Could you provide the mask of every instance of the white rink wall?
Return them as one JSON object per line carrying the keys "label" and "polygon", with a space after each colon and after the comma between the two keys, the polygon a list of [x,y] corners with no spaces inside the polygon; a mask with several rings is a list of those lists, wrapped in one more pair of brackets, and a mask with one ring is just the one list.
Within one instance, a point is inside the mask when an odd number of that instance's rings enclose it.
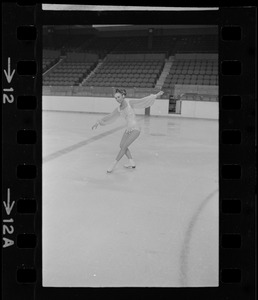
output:
{"label": "white rink wall", "polygon": [[[66,96],[43,96],[43,102],[42,106],[43,110],[56,111],[80,112],[99,113],[109,113],[113,111],[117,106],[116,102],[113,98],[97,97]],[[218,102],[194,101],[186,101],[182,100],[181,103],[181,115],[176,114],[176,116],[195,118],[218,119],[218,110],[219,112]],[[175,116],[175,114],[169,114],[169,99],[157,99],[150,111],[150,115],[157,116]],[[144,109],[139,109],[135,112],[140,115],[146,114]],[[135,99],[127,98],[129,100],[133,100]]]}
{"label": "white rink wall", "polygon": [[185,100],[187,101],[181,101],[181,116],[184,117],[198,118],[211,119],[218,119],[219,117],[219,107],[218,102],[195,101],[189,101]]}
{"label": "white rink wall", "polygon": [[[109,113],[113,111],[117,107],[117,103],[114,98],[97,97],[67,96],[43,96],[43,104],[42,106],[43,110],[63,111],[74,112],[79,112],[100,113]],[[144,108],[139,110],[137,110],[137,114],[144,114],[145,112]],[[131,98],[126,98],[129,100]]]}

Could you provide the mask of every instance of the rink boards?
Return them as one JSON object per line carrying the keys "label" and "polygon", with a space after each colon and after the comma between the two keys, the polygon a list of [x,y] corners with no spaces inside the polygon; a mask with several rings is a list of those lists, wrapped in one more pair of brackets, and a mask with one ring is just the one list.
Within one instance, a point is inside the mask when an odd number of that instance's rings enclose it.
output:
{"label": "rink boards", "polygon": [[[99,113],[109,113],[116,108],[117,104],[113,98],[99,97],[63,96],[43,96],[43,110],[54,111],[80,112]],[[183,100],[178,102],[178,106],[180,106],[181,113],[175,115],[178,116],[193,118],[218,119],[218,115],[219,107],[218,102],[198,101],[189,101]],[[174,116],[175,114],[169,113],[169,99],[157,99],[153,105],[150,110],[150,115],[157,116]],[[145,115],[145,109],[139,109],[135,112],[140,115]],[[129,97],[128,100],[132,100]]]}

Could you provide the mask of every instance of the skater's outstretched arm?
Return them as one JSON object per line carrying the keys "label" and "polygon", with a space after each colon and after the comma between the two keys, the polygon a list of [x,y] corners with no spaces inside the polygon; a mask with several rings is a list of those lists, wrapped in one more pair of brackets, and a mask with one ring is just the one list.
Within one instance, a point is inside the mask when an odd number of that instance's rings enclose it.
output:
{"label": "skater's outstretched arm", "polygon": [[160,96],[165,92],[161,91],[156,94],[152,94],[148,96],[138,100],[130,100],[129,103],[131,107],[137,109],[146,108],[152,106],[154,103],[156,98]]}
{"label": "skater's outstretched arm", "polygon": [[113,111],[113,112],[104,117],[96,122],[92,127],[92,129],[95,129],[99,126],[97,125],[102,125],[102,126],[110,124],[114,122],[120,115],[120,114],[117,108]]}

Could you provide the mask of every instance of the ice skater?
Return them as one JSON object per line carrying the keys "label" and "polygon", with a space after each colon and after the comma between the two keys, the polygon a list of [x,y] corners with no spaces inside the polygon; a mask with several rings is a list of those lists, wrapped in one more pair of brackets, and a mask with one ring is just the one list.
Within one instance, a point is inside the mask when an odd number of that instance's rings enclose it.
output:
{"label": "ice skater", "polygon": [[139,136],[141,131],[141,127],[137,123],[135,114],[134,109],[140,109],[149,107],[154,104],[156,98],[162,95],[164,91],[161,91],[156,94],[152,94],[148,96],[138,100],[129,100],[125,99],[126,95],[126,89],[116,89],[114,96],[116,100],[120,105],[114,111],[103,118],[99,120],[92,126],[92,130],[97,128],[99,124],[103,126],[112,123],[121,116],[125,119],[127,123],[127,127],[122,137],[120,144],[120,150],[115,160],[106,172],[112,173],[118,163],[125,154],[129,160],[129,164],[124,166],[127,168],[136,168],[136,165],[132,157],[129,147]]}

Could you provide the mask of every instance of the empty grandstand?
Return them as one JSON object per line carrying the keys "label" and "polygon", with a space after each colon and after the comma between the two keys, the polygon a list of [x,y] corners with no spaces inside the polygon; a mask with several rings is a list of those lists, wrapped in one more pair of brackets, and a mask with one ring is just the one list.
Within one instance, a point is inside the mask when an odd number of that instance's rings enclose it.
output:
{"label": "empty grandstand", "polygon": [[64,60],[58,64],[49,72],[43,77],[43,85],[58,86],[75,86],[80,84],[83,80],[94,68],[98,59],[98,56],[94,54],[89,54],[74,52],[76,53],[70,53],[68,52]]}
{"label": "empty grandstand", "polygon": [[128,54],[120,54],[114,55],[110,54],[112,55],[108,55],[106,60],[101,66],[83,85],[88,86],[118,86],[131,87],[154,88],[155,84],[162,70],[164,63],[164,55],[146,54],[140,54],[136,55]]}
{"label": "empty grandstand", "polygon": [[[50,31],[45,28],[43,58],[43,95],[66,95],[111,97],[113,92],[112,88],[119,87],[127,88],[129,97],[140,97],[161,89],[165,92],[162,98],[170,100],[168,113],[179,113],[181,109],[175,109],[174,100],[210,101],[218,101],[218,45],[217,30],[215,26],[201,26],[197,28],[184,26],[174,28],[170,26],[149,30],[148,25],[139,27],[129,26],[126,31],[107,27],[104,32],[86,25],[84,36],[82,32],[84,28],[58,28],[54,31],[52,27]],[[180,85],[180,94],[175,93]],[[216,88],[216,98],[214,93]]]}
{"label": "empty grandstand", "polygon": [[168,75],[164,83],[163,87],[164,89],[171,88],[176,84],[197,85],[218,85],[218,58],[216,54],[194,54],[184,55],[180,55],[176,55]]}
{"label": "empty grandstand", "polygon": [[43,50],[43,73],[48,70],[59,61],[60,57],[60,50]]}

